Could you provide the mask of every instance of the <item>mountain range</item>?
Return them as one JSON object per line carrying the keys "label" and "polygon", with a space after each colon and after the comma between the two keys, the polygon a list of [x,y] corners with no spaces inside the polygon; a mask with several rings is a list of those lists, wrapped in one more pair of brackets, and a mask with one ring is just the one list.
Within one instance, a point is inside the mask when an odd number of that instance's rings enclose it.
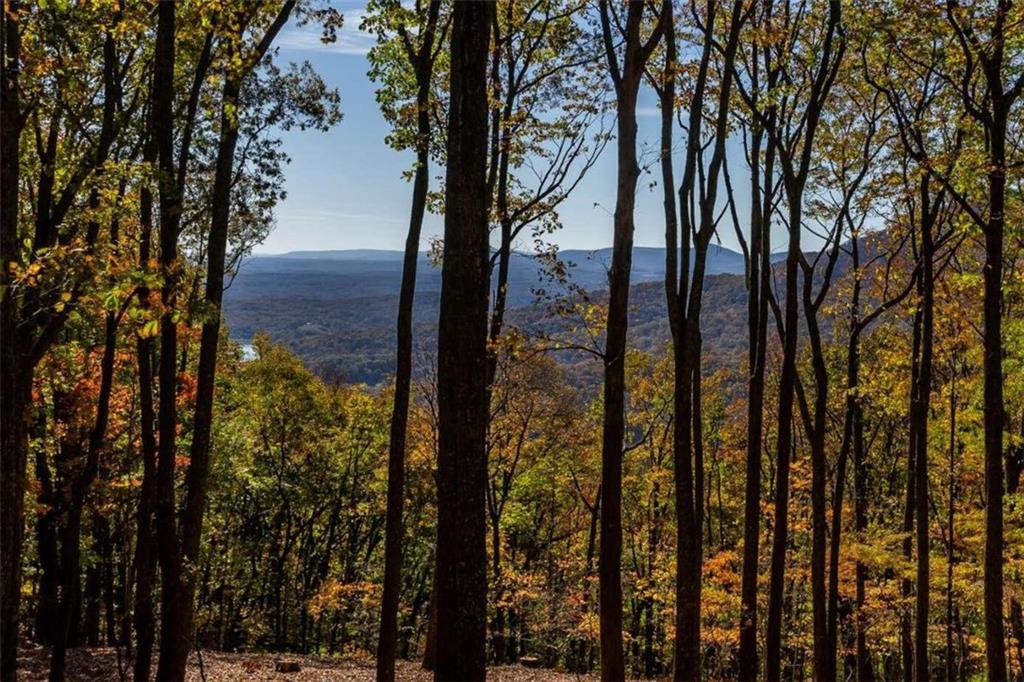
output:
{"label": "mountain range", "polygon": [[[225,294],[225,317],[234,340],[245,343],[257,332],[266,332],[273,341],[287,345],[314,371],[332,380],[377,384],[393,371],[394,329],[403,258],[402,251],[364,250],[300,251],[277,255],[255,255],[245,260]],[[705,309],[707,313],[705,337],[712,337],[720,349],[743,343],[744,261],[741,253],[713,244],[708,253]],[[639,348],[663,345],[668,339],[661,282],[664,275],[665,249],[639,246],[633,252],[631,280],[633,284],[631,342]],[[510,322],[529,326],[544,324],[544,308],[538,301],[538,290],[555,290],[541,261],[532,255],[516,253],[511,260],[509,283]],[[414,319],[417,349],[431,354],[440,298],[441,270],[424,252],[419,255]],[[559,259],[567,265],[571,283],[597,295],[607,288],[607,269],[611,259],[611,248],[559,251]]]}

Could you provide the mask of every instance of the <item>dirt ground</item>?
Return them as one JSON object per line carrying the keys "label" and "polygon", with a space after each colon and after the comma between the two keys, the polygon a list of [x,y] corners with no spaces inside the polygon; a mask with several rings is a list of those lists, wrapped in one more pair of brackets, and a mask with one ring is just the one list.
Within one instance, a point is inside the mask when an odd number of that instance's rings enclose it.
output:
{"label": "dirt ground", "polygon": [[[197,654],[190,655],[186,676],[188,682],[206,682],[265,681],[311,682],[316,681],[372,681],[374,677],[373,662],[322,658],[311,656],[203,651],[201,668]],[[131,679],[130,663],[122,660],[119,668],[117,652],[110,648],[80,649],[69,650],[67,665],[67,682],[84,682]],[[569,682],[589,678],[543,669],[531,669],[517,665],[489,668],[488,680],[499,682]],[[19,658],[20,679],[32,682],[41,682],[47,679],[49,664],[49,650],[42,648],[22,649]],[[396,679],[408,682],[429,682],[433,674],[423,670],[417,662],[399,661],[396,670]],[[275,661],[297,662],[300,668],[298,672],[284,673],[275,672]]]}

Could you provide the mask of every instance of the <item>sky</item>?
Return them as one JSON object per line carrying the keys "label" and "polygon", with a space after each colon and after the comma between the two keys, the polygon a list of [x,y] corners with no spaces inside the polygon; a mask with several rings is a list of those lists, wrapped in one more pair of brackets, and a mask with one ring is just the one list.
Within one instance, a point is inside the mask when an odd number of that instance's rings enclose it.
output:
{"label": "sky", "polygon": [[[329,86],[339,89],[343,120],[327,133],[294,130],[282,134],[283,149],[292,159],[286,170],[286,199],[277,207],[277,226],[255,253],[269,254],[305,250],[362,249],[404,249],[412,185],[401,176],[412,164],[413,154],[397,152],[384,143],[389,129],[374,100],[375,84],[368,78],[366,53],[375,38],[358,30],[364,5],[343,0],[337,4],[346,18],[335,44],[323,45],[316,26],[299,27],[290,24],[278,38],[280,63],[309,61]],[[549,238],[563,249],[595,249],[611,245],[615,190],[615,143],[612,139],[593,168],[559,210],[563,228]],[[662,188],[650,185],[661,175],[656,165],[638,183],[635,242],[636,246],[662,246],[664,242]],[[638,108],[639,142],[649,161],[658,147],[659,114],[653,91],[643,91]],[[427,215],[420,245],[424,249],[444,230],[441,216]],[[743,195],[745,182],[739,172],[743,163],[740,150],[733,150],[734,188]],[[721,244],[731,248],[738,248],[730,220],[722,223]],[[747,213],[743,196],[737,198],[741,217]],[[436,164],[431,167],[432,176],[444,173]],[[519,248],[530,248],[526,241]]]}

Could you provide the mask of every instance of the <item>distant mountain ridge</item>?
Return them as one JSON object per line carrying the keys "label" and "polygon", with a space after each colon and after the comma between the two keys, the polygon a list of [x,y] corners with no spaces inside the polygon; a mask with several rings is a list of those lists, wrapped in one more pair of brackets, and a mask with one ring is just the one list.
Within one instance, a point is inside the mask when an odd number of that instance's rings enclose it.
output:
{"label": "distant mountain ridge", "polygon": [[[399,284],[404,255],[401,251],[366,249],[349,250],[299,251],[277,254],[261,254],[252,256],[245,261],[237,280],[242,288],[270,273],[319,273],[342,277],[374,273],[386,279],[387,288],[392,289],[392,279],[397,277]],[[607,285],[607,269],[611,262],[612,248],[607,247],[593,250],[567,249],[559,252],[560,259],[569,265],[573,282],[587,289],[600,290]],[[517,300],[512,304],[522,304],[523,294],[530,298],[530,286],[544,280],[541,262],[532,254],[514,252],[510,269],[510,292]],[[665,249],[657,247],[634,247],[633,252],[631,281],[640,282],[663,279],[665,265]],[[710,245],[708,253],[706,274],[743,274],[744,259],[741,253],[719,245]],[[430,261],[425,252],[419,252],[417,285],[430,288],[440,287],[440,272]],[[525,293],[517,285],[528,285]],[[398,284],[393,284],[393,291],[397,293]]]}
{"label": "distant mountain ridge", "polygon": [[[362,249],[330,251],[301,251],[272,255],[255,255],[246,259],[225,295],[225,317],[233,338],[244,343],[260,330],[297,353],[310,368],[322,375],[353,382],[378,383],[393,371],[394,329],[403,258],[401,251]],[[665,248],[637,247],[633,249],[632,272],[634,315],[645,346],[661,342],[665,334],[661,285],[665,264]],[[509,281],[509,302],[514,320],[538,320],[535,290],[551,288],[541,263],[532,255],[517,253],[512,258]],[[418,345],[430,353],[437,319],[440,294],[441,272],[422,251],[419,255],[414,320]],[[741,253],[713,244],[708,251],[707,276],[721,296],[717,302],[727,306],[743,300],[744,259]],[[571,282],[594,293],[606,290],[611,247],[593,250],[561,250],[559,257],[570,265]],[[721,333],[732,334],[727,324]]]}

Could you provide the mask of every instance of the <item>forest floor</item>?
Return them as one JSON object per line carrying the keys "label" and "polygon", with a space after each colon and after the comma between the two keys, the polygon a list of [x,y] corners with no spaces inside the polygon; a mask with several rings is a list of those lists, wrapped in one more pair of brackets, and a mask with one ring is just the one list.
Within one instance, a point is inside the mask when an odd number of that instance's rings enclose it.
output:
{"label": "forest floor", "polygon": [[[258,680],[301,682],[321,681],[370,681],[374,679],[374,665],[372,660],[351,660],[287,654],[237,653],[203,651],[201,668],[195,652],[190,656],[185,678],[190,682],[228,682]],[[66,682],[90,682],[100,680],[131,679],[130,663],[122,661],[119,667],[117,652],[112,648],[79,648],[68,651]],[[488,680],[500,682],[568,682],[590,678],[543,669],[532,669],[517,665],[488,668]],[[49,648],[21,649],[19,660],[19,679],[28,682],[41,682],[48,679],[49,663]],[[432,673],[423,670],[418,662],[399,661],[396,668],[396,679],[407,682],[426,682],[433,679]],[[298,663],[299,671],[286,673],[275,671],[277,661]]]}

